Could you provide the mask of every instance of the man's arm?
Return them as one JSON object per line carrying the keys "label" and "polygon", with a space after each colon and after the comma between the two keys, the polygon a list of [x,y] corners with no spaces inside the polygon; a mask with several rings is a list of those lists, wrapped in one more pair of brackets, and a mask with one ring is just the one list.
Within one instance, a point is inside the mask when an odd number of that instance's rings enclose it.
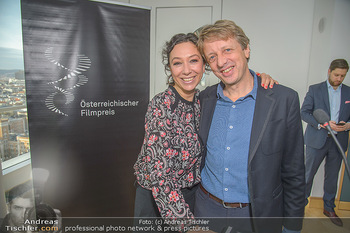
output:
{"label": "man's arm", "polygon": [[314,127],[317,128],[320,126],[313,116],[314,106],[314,89],[311,85],[311,87],[309,87],[309,90],[306,95],[300,111],[301,117],[302,120]]}

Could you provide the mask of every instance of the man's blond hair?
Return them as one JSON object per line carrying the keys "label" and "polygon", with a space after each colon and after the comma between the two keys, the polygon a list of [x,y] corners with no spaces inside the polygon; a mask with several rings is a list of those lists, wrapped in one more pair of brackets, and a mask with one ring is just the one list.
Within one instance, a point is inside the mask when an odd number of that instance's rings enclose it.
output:
{"label": "man's blond hair", "polygon": [[203,56],[204,57],[203,47],[204,41],[227,40],[231,38],[234,39],[241,45],[242,49],[246,49],[248,46],[250,42],[249,38],[246,35],[242,29],[242,28],[237,25],[232,21],[228,20],[218,20],[213,24],[204,26],[200,31],[199,35],[199,39],[197,43],[198,48],[200,52]]}

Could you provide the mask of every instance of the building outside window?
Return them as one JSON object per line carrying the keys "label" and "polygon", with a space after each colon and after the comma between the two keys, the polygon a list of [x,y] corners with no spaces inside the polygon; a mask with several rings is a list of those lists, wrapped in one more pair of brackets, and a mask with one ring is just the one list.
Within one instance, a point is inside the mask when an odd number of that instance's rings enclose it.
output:
{"label": "building outside window", "polygon": [[20,0],[0,0],[0,25],[1,31],[0,42],[0,161],[2,164],[2,169],[6,169],[8,166],[12,166],[26,159],[30,158],[30,149],[28,127],[28,121],[26,103],[25,83],[24,70],[21,19]]}

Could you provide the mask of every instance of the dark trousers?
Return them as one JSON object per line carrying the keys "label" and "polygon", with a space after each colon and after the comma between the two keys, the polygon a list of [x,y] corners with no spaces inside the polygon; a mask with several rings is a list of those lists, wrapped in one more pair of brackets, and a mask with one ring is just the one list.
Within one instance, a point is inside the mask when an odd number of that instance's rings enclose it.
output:
{"label": "dark trousers", "polygon": [[337,190],[338,175],[342,160],[342,156],[337,147],[332,137],[328,137],[326,143],[321,149],[317,149],[306,146],[306,158],[305,163],[306,175],[306,200],[310,195],[311,191],[314,177],[323,159],[325,159],[325,167],[324,190],[324,194],[323,198],[324,202],[324,209],[328,211],[333,212],[334,211],[335,203],[334,203]]}
{"label": "dark trousers", "polygon": [[[134,212],[134,224],[135,226],[139,225],[139,219],[154,218],[160,218],[161,216],[152,194],[152,191],[146,189],[142,187],[138,184],[137,183],[135,184],[136,188],[136,192]],[[192,214],[194,210],[195,198],[196,191],[199,185],[195,185],[194,187],[181,189],[181,191],[187,204],[188,204]]]}
{"label": "dark trousers", "polygon": [[220,203],[216,201],[211,198],[200,189],[197,189],[195,201],[195,208],[194,213],[196,218],[207,219],[209,220],[209,224],[210,230],[217,232],[237,233],[235,232],[249,233],[254,232],[253,229],[251,217],[251,210],[250,205],[243,208],[226,208]]}
{"label": "dark trousers", "polygon": [[[144,188],[137,184],[136,185],[136,193],[135,202],[134,213],[134,217],[161,217],[159,211],[152,194],[152,191]],[[192,214],[194,210],[195,198],[196,191],[199,186],[200,185],[195,185],[194,187],[181,189],[181,191],[187,204],[188,204]]]}

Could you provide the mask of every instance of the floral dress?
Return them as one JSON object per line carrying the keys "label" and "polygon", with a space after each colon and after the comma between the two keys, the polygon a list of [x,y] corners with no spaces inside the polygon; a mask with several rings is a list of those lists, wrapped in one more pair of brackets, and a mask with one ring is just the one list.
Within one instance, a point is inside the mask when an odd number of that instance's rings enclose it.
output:
{"label": "floral dress", "polygon": [[200,178],[201,146],[198,135],[200,111],[199,95],[199,91],[196,91],[193,102],[189,102],[181,97],[173,86],[169,86],[165,91],[157,95],[150,101],[145,118],[145,135],[142,147],[137,160],[134,166],[137,182],[145,189],[151,190],[160,213],[162,217],[172,219],[187,218],[194,219],[193,215],[184,199],[181,189],[192,187],[200,182]]}

